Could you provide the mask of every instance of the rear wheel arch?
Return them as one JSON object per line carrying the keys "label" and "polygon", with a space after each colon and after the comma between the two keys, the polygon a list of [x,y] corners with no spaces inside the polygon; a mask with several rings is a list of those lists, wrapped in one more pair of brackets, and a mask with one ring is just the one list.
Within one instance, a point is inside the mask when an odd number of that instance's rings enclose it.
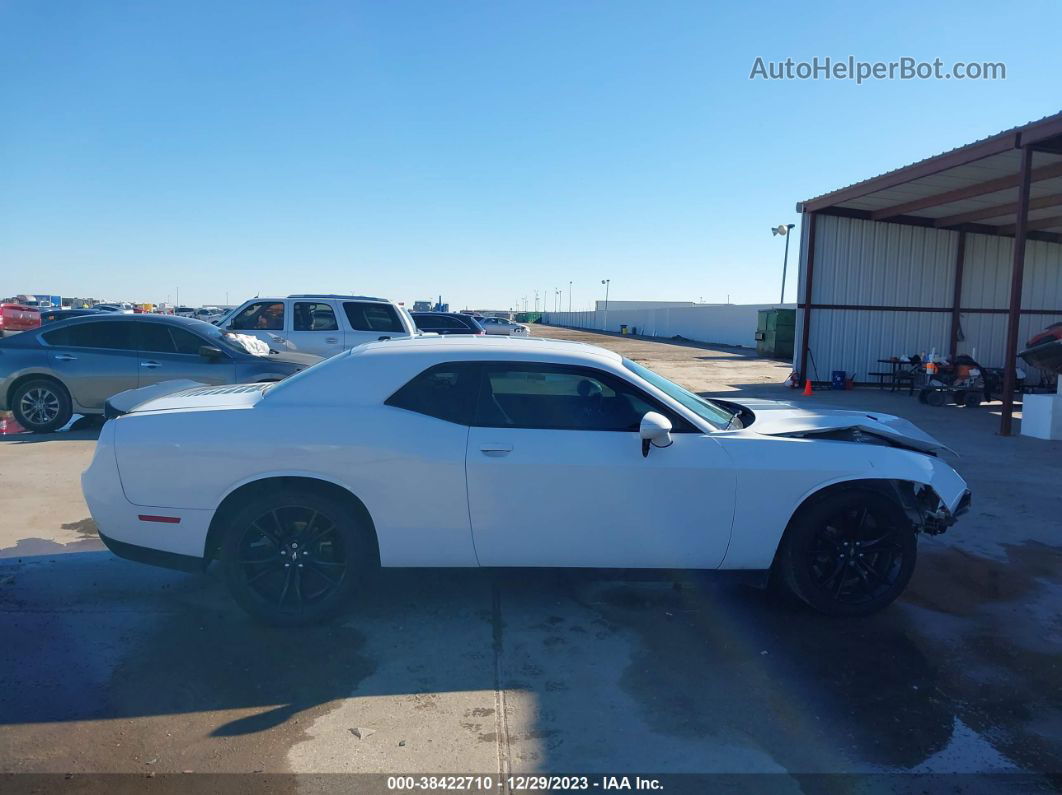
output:
{"label": "rear wheel arch", "polygon": [[240,486],[229,493],[222,501],[215,512],[209,527],[204,548],[204,566],[208,565],[210,561],[220,557],[220,552],[229,521],[250,501],[282,489],[294,489],[327,495],[349,506],[352,513],[368,532],[372,541],[375,563],[379,565],[379,546],[375,525],[368,510],[362,501],[350,490],[335,483],[317,478],[302,476],[275,476],[255,480]]}

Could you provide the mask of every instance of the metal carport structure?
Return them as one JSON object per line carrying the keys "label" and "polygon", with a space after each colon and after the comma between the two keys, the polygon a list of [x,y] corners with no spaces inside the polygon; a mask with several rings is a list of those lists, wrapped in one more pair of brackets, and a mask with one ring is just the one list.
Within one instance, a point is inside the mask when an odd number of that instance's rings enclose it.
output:
{"label": "metal carport structure", "polygon": [[819,370],[843,369],[866,373],[884,352],[913,352],[938,340],[951,356],[977,348],[980,361],[990,366],[992,357],[1001,357],[1006,371],[1000,434],[1011,434],[1016,357],[1020,342],[1055,318],[1062,319],[1062,117],[1059,113],[797,204],[802,217],[797,334],[794,369],[802,381],[809,378],[809,354]]}

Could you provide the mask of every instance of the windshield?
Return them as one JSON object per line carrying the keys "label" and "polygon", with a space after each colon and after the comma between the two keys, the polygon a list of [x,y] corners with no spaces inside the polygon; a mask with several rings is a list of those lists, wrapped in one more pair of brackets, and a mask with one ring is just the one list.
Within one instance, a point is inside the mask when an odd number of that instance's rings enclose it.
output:
{"label": "windshield", "polygon": [[657,373],[628,359],[623,359],[623,366],[654,386],[715,427],[723,430],[740,427],[740,422],[734,414],[663,377]]}

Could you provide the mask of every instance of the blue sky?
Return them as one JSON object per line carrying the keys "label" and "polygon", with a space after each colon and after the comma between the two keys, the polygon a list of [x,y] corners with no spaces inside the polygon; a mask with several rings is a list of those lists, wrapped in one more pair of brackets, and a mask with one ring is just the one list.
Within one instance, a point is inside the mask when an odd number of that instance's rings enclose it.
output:
{"label": "blue sky", "polygon": [[[577,309],[602,296],[601,278],[612,279],[612,298],[766,302],[778,300],[783,243],[768,232],[771,225],[797,221],[794,202],[1061,109],[1058,36],[1062,5],[1046,3],[907,3],[509,2],[152,2],[0,0],[0,294],[43,292],[155,301],[180,295],[183,303],[238,302],[256,293],[357,291],[410,301],[441,294],[455,306],[504,307],[572,282]],[[930,59],[1006,62],[1006,81],[774,82],[748,80],[753,61],[851,55],[861,60]]]}

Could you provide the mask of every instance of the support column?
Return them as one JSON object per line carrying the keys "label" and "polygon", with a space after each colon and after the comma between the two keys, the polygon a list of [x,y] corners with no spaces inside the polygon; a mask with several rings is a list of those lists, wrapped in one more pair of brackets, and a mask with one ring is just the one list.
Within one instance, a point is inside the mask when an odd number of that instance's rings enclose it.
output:
{"label": "support column", "polygon": [[953,363],[956,356],[961,319],[961,301],[963,282],[966,239],[966,231],[959,231],[958,235],[956,257],[954,273],[954,282],[951,323],[949,358]]}
{"label": "support column", "polygon": [[1005,369],[1002,399],[1003,403],[1000,430],[1001,435],[1008,436],[1012,433],[1013,397],[1015,385],[1015,374],[1023,281],[1028,211],[1033,150],[1027,146],[1022,148],[1021,168],[1019,174],[1019,191],[1017,203],[1012,273],[1005,354]]}
{"label": "support column", "polygon": [[807,368],[808,362],[809,340],[813,280],[814,272],[816,225],[817,217],[816,213],[809,213],[807,221],[808,237],[808,245],[805,272],[804,301],[799,370],[800,383],[803,384],[809,378]]}

